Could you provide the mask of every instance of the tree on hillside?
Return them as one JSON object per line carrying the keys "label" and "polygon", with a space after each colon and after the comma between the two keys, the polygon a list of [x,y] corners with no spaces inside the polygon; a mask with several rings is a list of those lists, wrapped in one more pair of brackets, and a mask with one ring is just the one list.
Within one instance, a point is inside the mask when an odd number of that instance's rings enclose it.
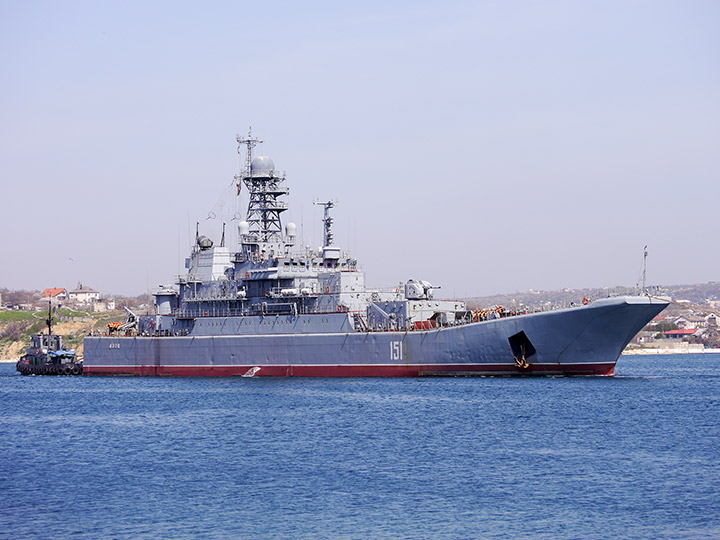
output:
{"label": "tree on hillside", "polygon": [[679,329],[677,325],[671,322],[661,322],[656,324],[648,325],[650,330],[654,331],[665,332],[673,330],[677,330]]}
{"label": "tree on hillside", "polygon": [[38,291],[14,290],[8,290],[6,287],[0,290],[2,297],[3,304],[29,304],[33,303],[41,297],[41,293]]}

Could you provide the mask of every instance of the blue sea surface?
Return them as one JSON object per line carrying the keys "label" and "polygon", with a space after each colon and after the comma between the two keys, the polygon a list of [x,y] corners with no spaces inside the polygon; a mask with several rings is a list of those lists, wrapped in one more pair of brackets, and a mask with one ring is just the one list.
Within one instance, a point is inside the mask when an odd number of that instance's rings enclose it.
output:
{"label": "blue sea surface", "polygon": [[720,354],[621,357],[614,378],[517,378],[323,379],[22,377],[11,364],[0,365],[0,539],[160,538],[189,539],[261,538],[266,539],[465,539],[720,538]]}

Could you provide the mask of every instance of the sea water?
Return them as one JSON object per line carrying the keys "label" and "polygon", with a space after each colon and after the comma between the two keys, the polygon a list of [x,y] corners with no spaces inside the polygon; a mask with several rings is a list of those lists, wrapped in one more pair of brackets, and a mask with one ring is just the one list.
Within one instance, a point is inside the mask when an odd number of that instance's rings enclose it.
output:
{"label": "sea water", "polygon": [[531,538],[535,539],[644,538],[720,538],[720,355],[622,356],[615,377],[551,378],[322,379],[22,377],[8,364],[0,365],[0,538],[27,539],[143,538],[400,539]]}

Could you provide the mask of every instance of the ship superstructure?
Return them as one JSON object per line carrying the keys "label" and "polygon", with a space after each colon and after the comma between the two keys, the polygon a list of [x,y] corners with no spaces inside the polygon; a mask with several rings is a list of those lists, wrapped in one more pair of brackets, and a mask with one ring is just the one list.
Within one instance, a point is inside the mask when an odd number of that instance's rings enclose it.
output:
{"label": "ship superstructure", "polygon": [[668,303],[645,296],[601,300],[583,307],[540,313],[511,313],[499,308],[470,312],[463,301],[434,299],[434,287],[426,281],[410,279],[389,290],[369,290],[357,260],[334,243],[332,211],[335,201],[313,201],[323,208],[323,245],[318,249],[297,246],[297,226],[289,221],[283,228],[282,215],[289,206],[281,199],[289,193],[285,178],[268,156],[253,156],[253,148],[261,142],[249,135],[237,138],[239,152],[244,148],[246,158],[243,172],[236,177],[238,192],[244,184],[249,198],[245,220],[238,224],[238,246],[232,250],[226,246],[224,232],[219,245],[196,230],[195,241],[185,265],[186,271],[175,284],[156,291],[156,314],[133,318],[134,329],[111,336],[85,338],[85,374],[194,375],[338,375],[543,374],[612,374],[617,359],[627,342]]}
{"label": "ship superstructure", "polygon": [[[211,239],[198,233],[190,256],[186,260],[187,274],[178,278],[177,289],[165,287],[155,295],[158,315],[173,316],[169,327],[166,318],[150,320],[154,327],[189,333],[194,329],[196,319],[206,317],[222,317],[349,313],[348,324],[360,330],[408,330],[417,322],[451,322],[472,316],[461,301],[434,300],[432,286],[428,282],[410,280],[390,291],[366,290],[364,274],[355,259],[334,243],[332,209],[336,204],[333,200],[313,202],[323,208],[323,245],[318,250],[307,248],[295,249],[297,226],[291,222],[282,227],[281,214],[289,207],[280,198],[289,194],[285,176],[277,171],[272,160],[265,156],[252,157],[252,148],[261,141],[250,137],[237,139],[241,148],[245,144],[248,158],[245,172],[235,178],[246,186],[249,198],[246,219],[238,224],[239,247],[234,253],[224,245],[215,246]],[[146,333],[148,318],[141,320],[140,331]]]}

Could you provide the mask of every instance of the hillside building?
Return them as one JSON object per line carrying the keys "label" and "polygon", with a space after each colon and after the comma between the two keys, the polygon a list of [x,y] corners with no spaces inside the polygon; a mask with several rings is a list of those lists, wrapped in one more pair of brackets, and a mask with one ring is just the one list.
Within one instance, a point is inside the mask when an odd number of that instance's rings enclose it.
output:
{"label": "hillside building", "polygon": [[670,339],[681,339],[696,335],[698,328],[689,328],[687,329],[670,330],[665,332],[664,333],[665,338]]}
{"label": "hillside building", "polygon": [[89,287],[85,286],[81,283],[79,283],[76,289],[69,292],[69,300],[75,303],[80,304],[90,304],[100,299],[100,293]]}
{"label": "hillside building", "polygon": [[43,291],[43,297],[47,299],[58,300],[68,300],[68,291],[64,288],[48,288]]}

